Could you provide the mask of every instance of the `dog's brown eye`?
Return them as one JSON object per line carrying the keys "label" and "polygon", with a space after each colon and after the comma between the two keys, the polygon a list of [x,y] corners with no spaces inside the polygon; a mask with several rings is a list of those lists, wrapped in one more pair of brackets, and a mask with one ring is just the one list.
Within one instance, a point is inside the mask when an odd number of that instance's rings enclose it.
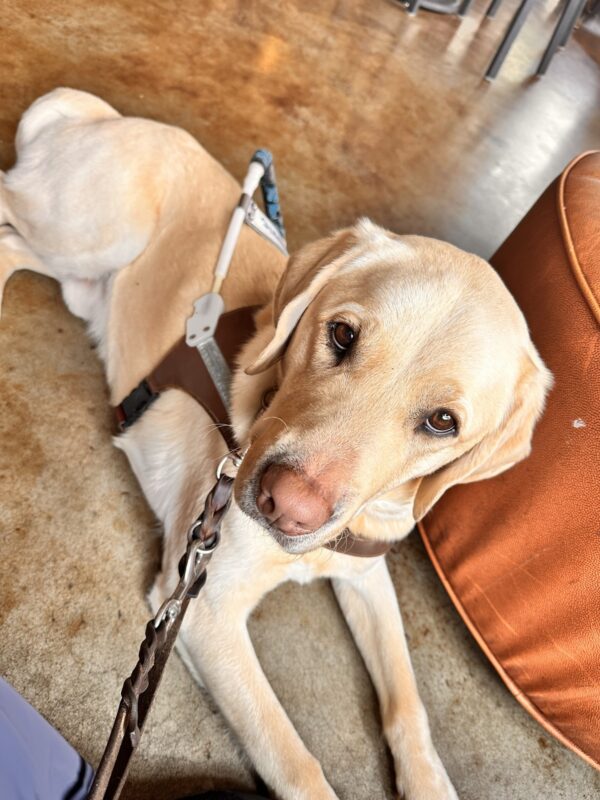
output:
{"label": "dog's brown eye", "polygon": [[337,349],[339,351],[343,352],[349,350],[356,338],[356,333],[352,327],[346,323],[340,322],[333,322],[330,327],[330,335],[332,343]]}
{"label": "dog's brown eye", "polygon": [[450,412],[445,409],[438,409],[424,421],[423,426],[427,432],[440,436],[457,433],[457,422]]}

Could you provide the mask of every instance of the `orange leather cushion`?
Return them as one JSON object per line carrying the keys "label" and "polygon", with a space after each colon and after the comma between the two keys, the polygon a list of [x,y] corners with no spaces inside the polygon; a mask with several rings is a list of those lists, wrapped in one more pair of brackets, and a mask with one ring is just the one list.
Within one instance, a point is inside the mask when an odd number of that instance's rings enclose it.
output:
{"label": "orange leather cushion", "polygon": [[581,155],[544,194],[491,260],[526,315],[534,342],[555,377],[555,385],[534,436],[532,456],[497,478],[452,488],[419,526],[431,559],[464,620],[514,695],[551,733],[600,769],[600,152]]}

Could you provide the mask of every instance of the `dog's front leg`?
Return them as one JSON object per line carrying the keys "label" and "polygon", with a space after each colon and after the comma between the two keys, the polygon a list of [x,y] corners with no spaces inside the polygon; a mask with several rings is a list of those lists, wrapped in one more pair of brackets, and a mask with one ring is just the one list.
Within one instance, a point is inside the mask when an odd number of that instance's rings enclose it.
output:
{"label": "dog's front leg", "polygon": [[279,702],[260,666],[247,630],[245,619],[239,608],[227,601],[221,592],[217,605],[201,596],[190,608],[182,630],[183,646],[202,682],[211,694],[264,780],[281,800],[335,800],[336,796],[326,779],[319,763],[307,750]]}
{"label": "dog's front leg", "polygon": [[395,762],[397,790],[408,800],[456,800],[457,796],[431,740],[426,712],[419,696],[404,633],[402,621],[394,589],[385,561],[383,558],[362,573],[332,580],[336,596],[371,676],[378,694],[385,733]]}

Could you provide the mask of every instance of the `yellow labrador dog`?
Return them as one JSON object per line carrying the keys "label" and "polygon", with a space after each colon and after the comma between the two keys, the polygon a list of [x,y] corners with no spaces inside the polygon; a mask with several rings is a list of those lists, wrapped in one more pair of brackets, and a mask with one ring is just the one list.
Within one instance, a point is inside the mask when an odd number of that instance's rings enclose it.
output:
{"label": "yellow labrador dog", "polygon": [[[212,560],[208,583],[186,618],[178,646],[191,671],[212,694],[266,782],[284,800],[331,800],[336,796],[315,757],[307,751],[262,672],[247,632],[246,619],[261,597],[282,582],[328,576],[377,689],[385,732],[395,762],[397,790],[410,800],[448,800],[457,796],[434,748],[412,670],[395,593],[383,557],[358,558],[322,547],[346,529],[366,539],[401,540],[450,485],[494,476],[524,458],[551,379],[530,340],[524,318],[495,272],[482,260],[445,243],[415,236],[397,236],[365,220],[304,248],[288,261],[251,230],[244,230],[223,292],[227,309],[260,303],[256,334],[244,347],[233,381],[232,421],[237,440],[246,453],[235,480],[235,502],[224,523],[222,543]],[[71,312],[86,320],[104,361],[113,404],[117,404],[145,377],[182,334],[194,300],[210,289],[212,268],[241,187],[184,131],[143,119],[124,118],[100,98],[61,88],[39,99],[23,116],[17,134],[17,165],[1,178],[0,287],[15,269],[29,268],[57,278]],[[173,588],[188,526],[200,511],[225,445],[202,408],[181,390],[168,390],[116,443],[125,453],[165,533],[163,565],[149,596],[155,610]],[[277,387],[268,411],[259,416],[263,394]]]}

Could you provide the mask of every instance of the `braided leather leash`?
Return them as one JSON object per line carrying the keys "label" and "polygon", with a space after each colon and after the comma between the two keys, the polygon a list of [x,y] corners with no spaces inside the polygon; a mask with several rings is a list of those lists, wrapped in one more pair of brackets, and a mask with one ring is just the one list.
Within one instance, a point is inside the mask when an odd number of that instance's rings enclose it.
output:
{"label": "braided leather leash", "polygon": [[115,800],[119,797],[127,777],[130,761],[139,743],[149,710],[191,599],[197,596],[206,580],[206,567],[219,542],[221,522],[230,505],[234,479],[222,473],[223,464],[228,460],[239,463],[236,456],[227,456],[217,468],[217,481],[207,497],[203,511],[188,531],[188,545],[179,565],[180,579],[172,595],[163,604],[154,618],[148,622],[144,640],[140,647],[138,661],[133,671],[123,684],[121,701],[108,742],[87,800]]}

